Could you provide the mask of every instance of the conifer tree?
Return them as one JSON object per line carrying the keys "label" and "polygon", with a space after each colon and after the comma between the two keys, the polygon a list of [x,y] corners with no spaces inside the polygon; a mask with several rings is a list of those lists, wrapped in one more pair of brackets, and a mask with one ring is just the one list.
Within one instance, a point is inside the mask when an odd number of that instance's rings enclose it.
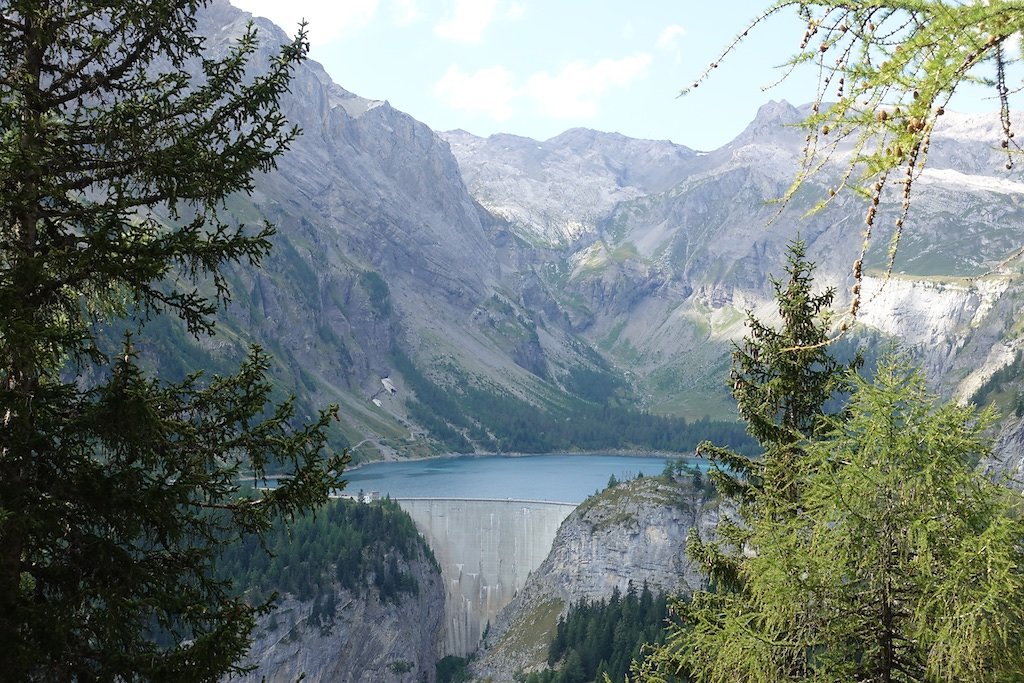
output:
{"label": "conifer tree", "polygon": [[753,551],[743,564],[744,591],[714,600],[703,594],[701,606],[685,614],[689,622],[673,628],[668,646],[657,652],[646,681],[658,681],[664,671],[683,670],[698,682],[863,681],[867,683],[929,683],[935,681],[1015,681],[1024,678],[1024,658],[1018,646],[1024,634],[1024,607],[1019,598],[1024,585],[1024,528],[1019,515],[1019,496],[978,474],[973,464],[987,453],[989,442],[983,435],[993,415],[942,402],[927,394],[922,377],[891,356],[880,364],[873,383],[858,379],[846,414],[828,419],[828,430],[806,446],[798,475],[802,483],[800,515],[754,519],[749,541]]}
{"label": "conifer tree", "polygon": [[731,615],[755,611],[757,602],[748,585],[750,544],[761,519],[786,519],[793,515],[800,503],[801,483],[798,475],[807,442],[820,433],[829,400],[849,387],[848,374],[859,361],[845,367],[828,353],[830,310],[835,291],[813,292],[814,264],[806,259],[806,245],[798,240],[789,244],[785,280],[771,278],[780,321],[778,329],[748,313],[748,336],[734,349],[731,375],[732,392],[748,430],[764,450],[760,459],[743,456],[709,443],[701,444],[697,453],[710,458],[716,466],[710,472],[727,504],[735,510],[735,519],[725,515],[716,528],[719,541],[705,542],[693,529],[689,535],[688,555],[702,566],[714,587],[710,592],[697,591],[689,603],[678,601],[673,606],[683,623],[674,625],[666,642],[636,664],[634,673],[642,680],[669,681],[685,676],[690,667],[699,670],[691,635],[704,632],[724,638],[732,637]]}
{"label": "conifer tree", "polygon": [[[694,543],[693,549],[719,583],[712,591],[694,593],[692,603],[675,602],[678,619],[669,626],[667,639],[632,668],[638,679],[654,683],[680,678],[706,683],[746,682],[769,683],[800,680],[923,683],[942,680],[1012,681],[1024,678],[1024,659],[1017,646],[1024,633],[1024,528],[1015,494],[981,476],[973,467],[990,446],[983,434],[993,415],[954,405],[943,405],[925,391],[923,379],[893,356],[881,362],[873,384],[852,375],[850,402],[840,414],[825,415],[822,401],[788,401],[793,406],[817,406],[818,415],[799,428],[776,430],[788,420],[771,381],[790,373],[770,371],[754,390],[738,391],[738,401],[755,396],[774,397],[753,406],[774,406],[774,412],[743,410],[748,421],[774,414],[777,421],[764,420],[764,460],[724,479],[738,492],[738,522],[718,527],[728,545]],[[795,382],[784,385],[794,392],[815,392],[838,383]],[[789,470],[777,472],[771,460],[781,452]]]}
{"label": "conifer tree", "polygon": [[[295,421],[291,404],[269,405],[268,358],[255,348],[235,376],[207,378],[195,374],[174,385],[144,375],[129,337],[115,354],[100,347],[96,330],[122,316],[176,315],[195,334],[211,332],[215,310],[229,295],[220,269],[236,261],[256,265],[268,249],[273,227],[239,225],[223,208],[227,196],[252,190],[254,173],[270,170],[296,134],[277,106],[306,50],[303,30],[271,60],[265,74],[250,74],[259,38],[252,25],[222,57],[208,58],[195,19],[205,0],[1,0],[0,7],[0,531],[0,669],[7,680],[216,680],[238,665],[259,607],[246,604],[210,571],[220,546],[245,534],[267,530],[274,518],[316,506],[339,481],[344,457],[322,451],[331,409],[307,426]],[[242,469],[261,475],[269,466],[283,466],[294,475],[278,489],[250,500],[238,491]]]}
{"label": "conifer tree", "polygon": [[[760,459],[743,456],[705,441],[696,452],[711,459],[716,465],[711,474],[721,493],[737,507],[741,525],[727,519],[720,525],[719,534],[734,548],[744,547],[751,517],[766,514],[786,514],[785,509],[796,504],[798,493],[794,472],[801,456],[804,442],[815,435],[829,399],[845,388],[847,369],[828,353],[829,311],[835,292],[829,289],[816,295],[813,291],[814,264],[806,259],[806,245],[797,239],[788,246],[786,280],[771,278],[781,324],[778,330],[748,312],[748,335],[732,352],[731,388],[741,417],[747,424],[747,429],[764,450]],[[740,555],[724,551],[719,544],[707,544],[691,533],[690,555],[702,562],[714,582],[726,587],[737,587]],[[767,489],[770,495],[760,496]]]}
{"label": "conifer tree", "polygon": [[[926,392],[923,377],[892,355],[882,361],[872,382],[858,379],[846,416],[830,419],[828,432],[808,446],[800,474],[804,484],[799,515],[760,521],[750,541],[757,550],[749,565],[749,593],[756,596],[759,614],[747,622],[746,643],[757,637],[759,645],[744,649],[743,638],[719,644],[717,668],[731,667],[734,680],[790,680],[891,682],[1024,680],[1024,655],[1018,646],[1024,634],[1024,603],[1019,599],[1024,585],[1024,527],[1015,508],[1017,495],[977,473],[974,464],[988,453],[989,441],[984,434],[994,415],[940,401]],[[802,660],[811,652],[800,671],[785,664]],[[715,675],[703,680],[725,680]]]}

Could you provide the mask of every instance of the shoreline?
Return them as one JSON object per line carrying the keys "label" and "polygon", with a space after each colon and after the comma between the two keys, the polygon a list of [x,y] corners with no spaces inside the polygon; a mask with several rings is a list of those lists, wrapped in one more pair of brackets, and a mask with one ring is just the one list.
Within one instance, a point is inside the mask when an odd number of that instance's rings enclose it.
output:
{"label": "shoreline", "polygon": [[633,449],[603,449],[586,451],[559,451],[539,453],[529,452],[490,452],[456,453],[422,456],[400,457],[367,461],[354,464],[345,467],[344,472],[356,471],[365,466],[384,463],[415,462],[431,460],[481,458],[486,457],[507,457],[511,458],[557,456],[587,457],[594,456],[639,457],[650,457],[667,459],[672,458],[693,458],[697,457],[694,452],[682,453],[671,451],[660,451],[656,450],[644,451]]}

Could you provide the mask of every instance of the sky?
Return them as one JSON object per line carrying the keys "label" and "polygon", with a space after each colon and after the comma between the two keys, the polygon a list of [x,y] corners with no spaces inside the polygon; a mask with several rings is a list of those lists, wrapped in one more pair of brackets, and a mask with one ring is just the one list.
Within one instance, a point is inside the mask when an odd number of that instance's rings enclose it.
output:
{"label": "sky", "polygon": [[309,22],[310,58],[320,62],[338,85],[365,98],[385,100],[439,132],[460,128],[481,137],[504,132],[544,141],[572,127],[585,127],[640,138],[668,140],[700,150],[716,149],[738,135],[766,101],[784,99],[797,106],[814,100],[817,73],[811,68],[795,73],[778,85],[786,60],[796,52],[804,28],[793,13],[772,17],[749,35],[713,73],[711,79],[683,97],[678,96],[768,4],[768,0],[398,0],[230,0],[238,7],[269,18],[293,35],[303,17]]}

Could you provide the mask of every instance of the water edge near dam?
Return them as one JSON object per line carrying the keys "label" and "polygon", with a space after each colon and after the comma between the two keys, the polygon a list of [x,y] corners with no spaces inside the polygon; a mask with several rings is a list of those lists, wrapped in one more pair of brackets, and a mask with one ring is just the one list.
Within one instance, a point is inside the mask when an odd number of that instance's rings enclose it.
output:
{"label": "water edge near dam", "polygon": [[[660,474],[668,458],[664,456],[601,454],[546,454],[542,455],[517,455],[459,456],[413,460],[368,463],[345,473],[348,483],[344,491],[347,495],[373,491],[396,498],[505,499],[578,503],[597,491],[605,488],[611,475],[620,480]],[[708,466],[706,460],[680,455],[687,461],[703,470]]]}

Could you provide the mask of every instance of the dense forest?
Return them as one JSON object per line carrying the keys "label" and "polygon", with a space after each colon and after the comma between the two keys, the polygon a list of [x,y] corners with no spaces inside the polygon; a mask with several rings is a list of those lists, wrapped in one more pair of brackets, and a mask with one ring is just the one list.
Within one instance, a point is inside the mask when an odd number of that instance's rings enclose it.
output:
{"label": "dense forest", "polygon": [[622,681],[629,671],[632,660],[641,656],[643,644],[661,642],[665,634],[665,621],[669,616],[666,596],[655,596],[645,583],[639,592],[631,582],[624,596],[617,587],[610,598],[592,601],[583,599],[572,605],[566,617],[559,619],[555,636],[548,650],[548,664],[555,668],[545,671],[517,674],[516,679],[524,683],[587,683],[591,681],[601,681],[606,673],[612,681]]}
{"label": "dense forest", "polygon": [[316,514],[297,518],[290,526],[280,523],[265,538],[266,553],[257,537],[252,536],[228,548],[218,566],[220,575],[231,582],[253,602],[260,602],[274,593],[290,594],[302,601],[316,600],[313,619],[328,618],[334,614],[336,585],[358,594],[375,587],[382,600],[398,600],[400,593],[416,594],[419,588],[415,578],[404,569],[408,562],[425,556],[436,566],[436,561],[429,547],[417,531],[410,517],[394,502],[388,499],[367,504],[345,499],[331,501]]}
{"label": "dense forest", "polygon": [[575,399],[562,406],[550,406],[546,410],[510,395],[478,387],[467,381],[456,387],[441,387],[423,375],[406,356],[395,353],[394,364],[416,396],[407,403],[411,417],[452,452],[461,453],[475,451],[542,453],[574,450],[637,449],[689,453],[702,441],[709,440],[746,454],[754,454],[757,446],[746,433],[741,423],[703,419],[691,422],[680,417],[658,416],[625,407],[610,399],[611,393],[602,391],[597,387],[603,380],[609,388],[618,386],[616,377],[593,372],[573,377],[587,385],[587,395],[606,397],[601,403]]}

